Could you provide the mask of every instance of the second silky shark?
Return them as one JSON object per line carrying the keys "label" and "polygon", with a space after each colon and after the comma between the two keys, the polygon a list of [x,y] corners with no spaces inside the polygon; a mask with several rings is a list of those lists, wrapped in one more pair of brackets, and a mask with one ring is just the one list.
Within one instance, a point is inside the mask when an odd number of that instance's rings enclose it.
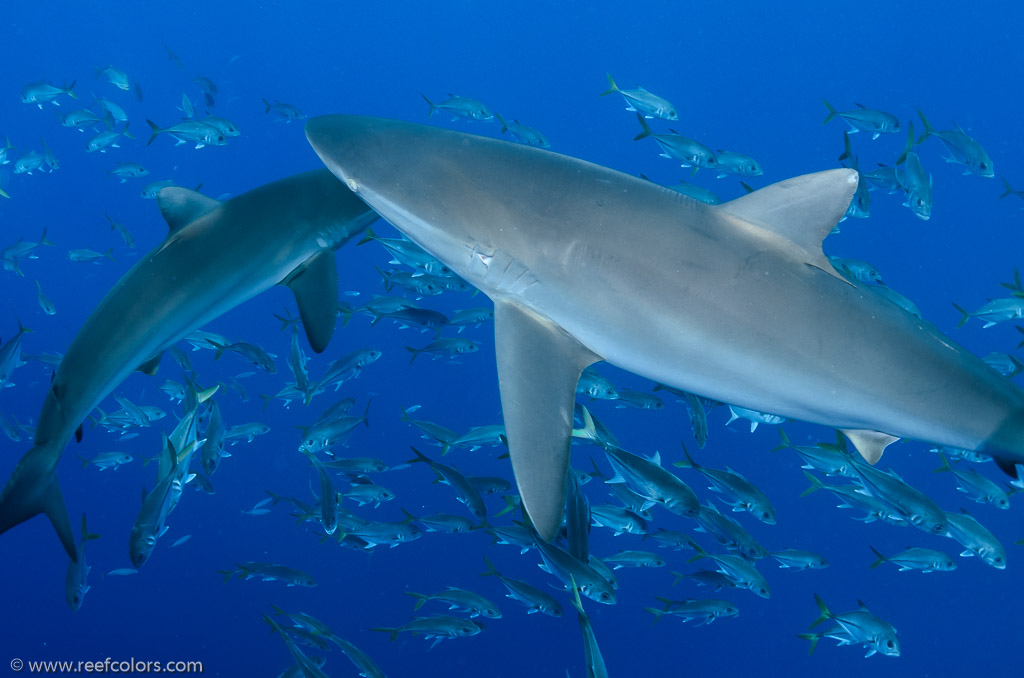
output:
{"label": "second silky shark", "polygon": [[739,406],[842,429],[866,459],[876,463],[886,445],[901,437],[987,452],[1004,464],[1024,458],[1024,392],[967,351],[866,286],[849,282],[836,272],[821,250],[824,238],[844,214],[857,187],[857,172],[841,169],[792,178],[721,205],[709,206],[635,177],[566,156],[491,139],[392,120],[351,116],[325,116],[308,121],[306,136],[327,166],[385,219],[494,301],[498,375],[510,455],[523,503],[541,536],[552,538],[562,516],[575,385],[582,369],[600,359],[666,385]]}
{"label": "second silky shark", "polygon": [[333,334],[336,316],[337,278],[334,251],[375,220],[378,216],[326,170],[321,169],[276,181],[221,203],[185,188],[164,188],[158,196],[159,207],[170,229],[167,239],[126,273],[99,304],[76,335],[55,372],[39,418],[34,447],[25,454],[0,493],[0,534],[42,512],[49,517],[72,561],[77,553],[56,474],[57,463],[71,435],[80,436],[80,422],[134,370],[153,373],[163,350],[191,332],[259,293],[281,283],[293,290],[312,349],[322,352]]}

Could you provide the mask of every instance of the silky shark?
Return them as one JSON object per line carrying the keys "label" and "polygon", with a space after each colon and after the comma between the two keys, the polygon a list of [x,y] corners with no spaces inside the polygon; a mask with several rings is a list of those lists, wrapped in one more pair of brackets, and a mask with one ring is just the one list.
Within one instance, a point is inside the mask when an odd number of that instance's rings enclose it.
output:
{"label": "silky shark", "polygon": [[825,257],[821,243],[846,211],[859,182],[855,170],[839,169],[791,178],[716,207],[614,170],[536,148],[398,121],[356,116],[324,116],[307,122],[306,137],[330,170],[395,227],[493,300],[499,386],[511,459],[524,506],[541,536],[552,538],[562,518],[575,385],[582,369],[600,359],[655,381],[724,402],[841,429],[869,462],[877,462],[885,446],[901,437],[987,452],[1005,466],[1024,457],[1024,392],[961,347],[866,286],[841,277]]}
{"label": "silky shark", "polygon": [[164,188],[158,195],[158,204],[170,230],[168,238],[131,268],[101,301],[75,337],[54,374],[40,414],[33,447],[23,456],[0,494],[0,534],[42,512],[49,517],[72,561],[78,554],[56,474],[56,465],[71,435],[80,436],[80,424],[95,407],[133,371],[155,372],[162,351],[184,336],[250,298],[280,283],[293,289],[311,348],[320,353],[333,335],[336,316],[337,280],[334,251],[378,217],[327,170],[321,169],[273,182],[221,203],[179,186]]}

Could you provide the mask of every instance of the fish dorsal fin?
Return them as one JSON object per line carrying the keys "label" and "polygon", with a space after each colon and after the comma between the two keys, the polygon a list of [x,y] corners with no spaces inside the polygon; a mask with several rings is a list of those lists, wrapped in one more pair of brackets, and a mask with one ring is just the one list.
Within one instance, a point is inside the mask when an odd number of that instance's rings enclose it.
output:
{"label": "fish dorsal fin", "polygon": [[332,250],[322,250],[308,259],[290,273],[283,283],[291,289],[296,299],[303,327],[312,350],[320,354],[327,346],[334,332],[337,314],[337,273],[334,254]]}
{"label": "fish dorsal fin", "polygon": [[846,213],[858,185],[858,172],[844,168],[803,175],[774,184],[715,207],[719,211],[739,220],[776,234],[796,246],[805,262],[828,273],[848,284],[852,285],[835,270],[822,251],[822,242]]}
{"label": "fish dorsal fin", "polygon": [[900,438],[875,431],[846,429],[841,431],[847,437],[868,464],[874,465],[879,461],[886,447]]}
{"label": "fish dorsal fin", "polygon": [[500,393],[511,462],[524,509],[542,540],[552,540],[560,526],[564,510],[566,478],[569,468],[570,448],[575,391],[582,369],[600,359],[559,326],[523,307],[505,300],[495,300],[495,340]]}
{"label": "fish dorsal fin", "polygon": [[194,221],[201,216],[219,207],[222,203],[190,189],[172,186],[161,189],[157,196],[157,202],[163,216],[169,227],[169,234],[173,234],[186,225]]}

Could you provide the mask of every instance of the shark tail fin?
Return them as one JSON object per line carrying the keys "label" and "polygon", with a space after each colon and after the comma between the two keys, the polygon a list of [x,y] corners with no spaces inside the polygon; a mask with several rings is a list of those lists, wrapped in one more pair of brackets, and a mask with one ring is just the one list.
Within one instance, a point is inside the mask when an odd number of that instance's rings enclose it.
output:
{"label": "shark tail fin", "polygon": [[64,548],[71,560],[77,562],[77,551],[70,521],[56,475],[52,460],[59,456],[60,450],[54,450],[54,442],[34,446],[19,462],[0,495],[0,534],[41,513],[47,514]]}
{"label": "shark tail fin", "polygon": [[823,122],[823,124],[826,124],[832,120],[839,113],[826,99],[821,99],[828,110],[828,113],[826,117]]}
{"label": "shark tail fin", "polygon": [[421,93],[421,97],[429,104],[428,119],[432,116],[436,109],[436,105],[429,99],[425,95]]}
{"label": "shark tail fin", "polygon": [[650,127],[642,115],[638,113],[637,117],[642,127],[642,131],[638,135],[634,137],[634,141],[642,139],[654,135]]}
{"label": "shark tail fin", "polygon": [[602,93],[601,96],[603,96],[617,92],[621,91],[619,88],[610,74],[611,73],[605,73],[609,83],[609,89]]}

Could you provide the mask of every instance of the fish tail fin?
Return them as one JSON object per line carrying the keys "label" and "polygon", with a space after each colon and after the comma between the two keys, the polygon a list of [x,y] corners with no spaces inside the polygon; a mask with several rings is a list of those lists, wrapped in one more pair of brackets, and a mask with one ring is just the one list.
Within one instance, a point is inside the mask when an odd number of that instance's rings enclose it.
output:
{"label": "fish tail fin", "polygon": [[261,99],[265,105],[265,114],[269,114],[270,110],[271,110],[272,106],[269,101],[265,98]]}
{"label": "fish tail fin", "polygon": [[580,413],[581,413],[584,425],[584,429],[572,429],[572,437],[588,440],[597,440],[596,426],[592,416],[587,408],[583,405],[579,404]]}
{"label": "fish tail fin", "polygon": [[387,627],[375,627],[368,630],[377,632],[381,632],[390,634],[390,638],[392,642],[396,641],[399,633],[399,629],[395,628]]}
{"label": "fish tail fin", "polygon": [[160,129],[156,123],[149,119],[145,120],[149,126],[151,130],[151,135],[147,143],[147,146],[151,145],[157,137],[163,130]]}
{"label": "fish tail fin", "polygon": [[429,104],[428,118],[430,118],[436,109],[436,105],[423,94],[421,92],[421,97]]}
{"label": "fish tail fin", "polygon": [[822,637],[821,634],[807,633],[797,634],[797,637],[806,640],[810,640],[810,645],[809,649],[808,654],[813,654],[815,648],[818,641]]}
{"label": "fish tail fin", "polygon": [[844,150],[842,154],[838,157],[838,161],[841,163],[845,160],[849,159],[853,157],[849,134],[847,131],[844,131]]}
{"label": "fish tail fin", "polygon": [[82,518],[82,522],[81,531],[83,544],[85,541],[98,539],[102,536],[98,534],[93,534],[89,533],[87,529],[86,518],[86,514],[83,513]]}
{"label": "fish tail fin", "polygon": [[919,144],[934,134],[936,130],[931,125],[921,110],[917,108],[917,112],[921,120],[924,127],[924,131],[918,139],[916,143]]}
{"label": "fish tail fin", "polygon": [[689,576],[688,574],[676,571],[671,571],[671,573],[675,578],[672,584],[672,587],[679,583],[683,579]]}
{"label": "fish tail fin", "polygon": [[416,457],[415,459],[409,460],[405,463],[410,463],[423,462],[432,465],[432,461],[415,448],[410,446],[410,449],[415,453]]}
{"label": "fish tail fin", "polygon": [[74,92],[74,88],[78,80],[74,80],[64,88],[64,92],[69,96],[74,99],[79,99],[78,95]]}
{"label": "fish tail fin", "polygon": [[668,613],[664,610],[659,609],[651,607],[644,607],[643,610],[655,616],[653,622],[652,620],[652,625],[656,624],[663,615]]}
{"label": "fish tail fin", "polygon": [[224,581],[225,582],[229,581],[236,571],[217,570],[218,573],[225,576]]}
{"label": "fish tail fin", "polygon": [[877,560],[870,566],[871,570],[877,567],[887,561],[887,559],[885,556],[872,546],[868,546],[876,556]]}
{"label": "fish tail fin", "polygon": [[[908,126],[908,137],[906,146],[904,150],[900,155],[895,162],[895,165],[901,165],[906,159],[908,153],[912,151],[915,141],[913,127],[913,122],[911,121]],[[922,135],[921,140],[923,140],[926,135]],[[917,143],[921,143],[919,139]]]}
{"label": "fish tail fin", "polygon": [[601,96],[603,96],[617,92],[621,91],[620,90],[614,80],[610,73],[605,73],[609,83],[609,89],[602,93]]}
{"label": "fish tail fin", "polygon": [[634,141],[642,139],[654,135],[650,127],[642,115],[638,113],[637,117],[642,127],[642,132],[634,137]]}
{"label": "fish tail fin", "polygon": [[43,512],[49,518],[64,548],[71,560],[77,562],[77,551],[70,521],[55,471],[55,462],[62,450],[52,441],[34,447],[22,457],[0,494],[0,534]]}
{"label": "fish tail fin", "polygon": [[79,454],[75,455],[81,460],[83,469],[88,467],[90,460],[86,458]]}
{"label": "fish tail fin", "polygon": [[812,628],[834,617],[833,614],[819,594],[815,593],[815,599],[821,615],[811,624],[809,628]]}
{"label": "fish tail fin", "polygon": [[121,132],[121,135],[127,138],[134,140],[136,137],[129,133],[128,130],[130,123],[126,122],[124,127]]}
{"label": "fish tail fin", "polygon": [[356,246],[359,246],[372,241],[378,239],[378,237],[373,230],[372,227],[367,227],[364,233],[364,237],[358,242]]}
{"label": "fish tail fin", "polygon": [[418,611],[429,598],[429,595],[408,591],[404,592],[410,596],[416,599],[414,606],[414,611]]}
{"label": "fish tail fin", "polygon": [[815,476],[811,474],[806,471],[804,471],[805,476],[810,480],[811,484],[807,489],[802,492],[799,496],[803,497],[811,493],[824,487],[823,483]]}
{"label": "fish tail fin", "polygon": [[412,353],[412,357],[410,358],[409,365],[412,365],[414,361],[420,352],[420,350],[409,346],[405,346],[406,350],[410,351]]}
{"label": "fish tail fin", "polygon": [[939,454],[941,461],[941,465],[937,468],[933,470],[933,473],[946,472],[951,472],[953,469],[944,453],[940,452]]}
{"label": "fish tail fin", "polygon": [[790,440],[785,432],[782,427],[778,427],[778,431],[781,439],[781,444],[769,451],[774,452],[792,447],[791,441]]}
{"label": "fish tail fin", "polygon": [[1002,180],[1005,189],[1003,193],[998,198],[1002,199],[1012,194],[1018,193],[1012,187],[1005,177]]}
{"label": "fish tail fin", "polygon": [[113,256],[113,247],[111,247],[103,253],[103,256],[111,260],[111,261],[115,261],[114,257]]}
{"label": "fish tail fin", "polygon": [[501,133],[505,133],[509,130],[506,121],[497,112],[493,113],[501,125],[502,129],[501,128]]}
{"label": "fish tail fin", "polygon": [[953,303],[954,307],[962,314],[962,316],[957,326],[959,328],[963,327],[967,322],[971,316],[970,312],[961,307],[955,303]]}
{"label": "fish tail fin", "polygon": [[[1024,335],[1024,327],[1019,326],[1015,326],[1018,332]],[[1024,340],[1023,338],[1017,346],[1017,349],[1024,347]]]}
{"label": "fish tail fin", "polygon": [[698,468],[698,464],[694,461],[687,448],[685,443],[681,443],[682,445],[685,457],[685,460],[676,462],[675,461],[674,465],[682,468],[691,468],[695,469]]}
{"label": "fish tail fin", "polygon": [[686,562],[690,563],[699,560],[708,556],[708,552],[703,549],[698,543],[694,541],[693,546],[697,553]]}
{"label": "fish tail fin", "polygon": [[487,571],[478,576],[494,576],[501,577],[499,572],[490,559],[485,556],[484,559],[487,565],[488,569]]}
{"label": "fish tail fin", "polygon": [[826,107],[828,111],[827,115],[822,124],[826,124],[829,122],[839,113],[828,101],[823,98],[822,101]]}

